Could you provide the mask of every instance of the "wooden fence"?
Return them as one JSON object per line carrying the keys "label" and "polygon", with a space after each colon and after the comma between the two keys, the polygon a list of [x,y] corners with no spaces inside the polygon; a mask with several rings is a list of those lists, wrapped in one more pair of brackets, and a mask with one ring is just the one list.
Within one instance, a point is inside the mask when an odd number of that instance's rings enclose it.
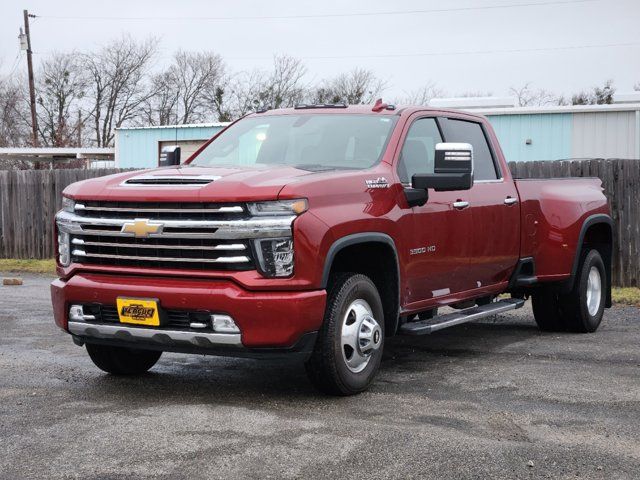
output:
{"label": "wooden fence", "polygon": [[[0,258],[49,258],[53,256],[53,225],[55,212],[60,208],[62,190],[68,185],[77,181],[118,172],[112,169],[90,170],[54,170],[0,171]],[[511,170],[516,177],[525,178],[535,177],[544,178],[574,176],[589,176],[602,178],[615,223],[615,243],[613,265],[613,284],[620,286],[640,286],[640,160],[593,159],[585,160],[510,163]]]}
{"label": "wooden fence", "polygon": [[60,170],[10,170],[0,171],[0,258],[33,258],[40,259],[53,257],[54,253],[53,231],[55,214],[61,207],[62,192],[66,186],[78,181],[119,172],[115,169],[62,169]]}

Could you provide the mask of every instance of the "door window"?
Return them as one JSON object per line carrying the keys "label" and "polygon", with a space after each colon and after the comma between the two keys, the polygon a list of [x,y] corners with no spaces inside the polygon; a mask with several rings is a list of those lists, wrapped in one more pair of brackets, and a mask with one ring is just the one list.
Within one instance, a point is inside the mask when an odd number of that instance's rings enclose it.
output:
{"label": "door window", "polygon": [[420,118],[413,122],[405,139],[401,153],[398,168],[398,173],[401,183],[410,184],[413,175],[419,173],[434,173],[434,167],[435,145],[442,142],[442,138],[436,122],[434,118]]}
{"label": "door window", "polygon": [[474,172],[474,180],[496,180],[498,177],[492,153],[490,148],[482,126],[478,123],[468,121],[452,119],[445,119],[441,123],[446,141],[468,143],[473,146]]}

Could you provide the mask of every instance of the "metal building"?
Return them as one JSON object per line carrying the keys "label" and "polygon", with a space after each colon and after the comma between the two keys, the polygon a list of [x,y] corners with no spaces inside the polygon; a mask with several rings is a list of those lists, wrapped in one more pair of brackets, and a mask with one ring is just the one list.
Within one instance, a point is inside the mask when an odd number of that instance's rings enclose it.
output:
{"label": "metal building", "polygon": [[[441,107],[459,108],[486,115],[494,127],[508,161],[558,160],[562,159],[607,158],[640,159],[640,103],[633,93],[630,99],[637,103],[622,103],[607,105],[561,106],[541,107],[504,107],[504,99],[494,99],[476,103],[475,108],[469,108],[469,99],[442,99],[432,102],[432,106]],[[227,123],[211,123],[173,126],[122,128],[116,130],[115,150],[116,166],[120,168],[152,168],[158,166],[160,151],[164,145],[181,145],[182,159],[188,158],[201,144],[223,128]]]}
{"label": "metal building", "polygon": [[508,108],[473,110],[488,117],[496,132],[506,157],[510,161],[552,160],[589,158],[607,158],[640,159],[640,103],[630,104]]}
{"label": "metal building", "polygon": [[170,145],[179,145],[181,149],[181,159],[186,159],[194,152],[207,140],[227,125],[227,123],[209,123],[203,124],[168,126],[138,127],[120,128],[116,129],[115,142],[116,168],[153,168],[159,166],[159,158],[162,147]]}

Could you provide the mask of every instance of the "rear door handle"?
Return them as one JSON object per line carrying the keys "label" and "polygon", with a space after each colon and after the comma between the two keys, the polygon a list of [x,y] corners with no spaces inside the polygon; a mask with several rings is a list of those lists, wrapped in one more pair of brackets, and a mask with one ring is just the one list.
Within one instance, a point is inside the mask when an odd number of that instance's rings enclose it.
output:
{"label": "rear door handle", "polygon": [[509,206],[514,204],[518,202],[518,199],[510,196],[507,196],[504,201],[504,204]]}
{"label": "rear door handle", "polygon": [[460,210],[467,208],[469,206],[469,202],[460,200],[455,202],[454,201],[453,206],[454,208]]}

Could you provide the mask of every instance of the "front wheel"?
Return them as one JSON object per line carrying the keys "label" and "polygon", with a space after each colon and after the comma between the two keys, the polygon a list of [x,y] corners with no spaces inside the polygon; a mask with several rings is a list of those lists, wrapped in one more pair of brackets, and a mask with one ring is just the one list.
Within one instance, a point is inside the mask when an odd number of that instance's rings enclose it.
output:
{"label": "front wheel", "polygon": [[370,385],[378,370],[381,361],[384,339],[384,318],[381,298],[373,282],[362,274],[342,273],[331,278],[324,321],[311,357],[305,365],[309,378],[316,387],[326,393],[336,395],[352,395],[364,391]]}
{"label": "front wheel", "polygon": [[92,344],[87,343],[86,348],[89,355],[94,364],[103,371],[116,375],[132,375],[144,373],[154,366],[159,359],[162,353],[161,351],[147,350]]}

